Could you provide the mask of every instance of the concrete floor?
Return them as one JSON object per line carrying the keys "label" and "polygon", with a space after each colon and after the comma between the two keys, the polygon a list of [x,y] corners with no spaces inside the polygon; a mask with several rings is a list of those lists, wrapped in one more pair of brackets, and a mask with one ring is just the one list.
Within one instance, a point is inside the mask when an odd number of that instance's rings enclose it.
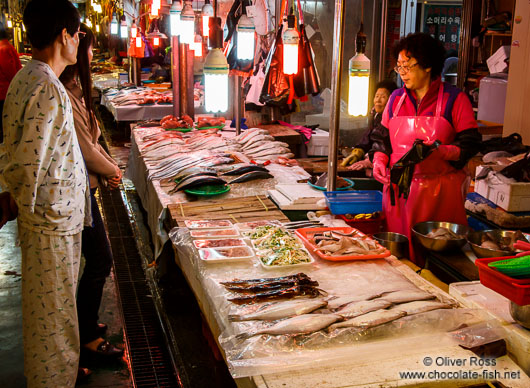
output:
{"label": "concrete floor", "polygon": [[[10,221],[0,231],[0,381],[3,387],[10,388],[22,388],[26,386],[23,370],[21,291],[21,258],[20,249],[17,245],[17,221]],[[110,387],[133,387],[126,362],[120,360],[113,363],[101,363],[96,360],[82,360],[82,365],[91,369],[93,373],[87,380],[77,385],[84,387],[97,388]],[[108,326],[107,338],[111,343],[123,345],[123,332],[113,274],[106,281],[100,315],[100,322],[105,322]]]}

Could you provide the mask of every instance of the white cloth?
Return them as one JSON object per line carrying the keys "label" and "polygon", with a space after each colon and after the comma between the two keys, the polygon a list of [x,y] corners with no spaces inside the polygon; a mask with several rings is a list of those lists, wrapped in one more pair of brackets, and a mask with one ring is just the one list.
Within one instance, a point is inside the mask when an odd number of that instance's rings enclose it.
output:
{"label": "white cloth", "polygon": [[76,292],[81,250],[81,232],[71,236],[58,236],[40,233],[27,229],[19,223],[19,237],[22,254],[22,300],[24,359],[24,370],[28,388],[41,387],[74,387],[77,376],[80,346],[76,304]]}
{"label": "white cloth", "polygon": [[87,193],[87,177],[84,163],[75,132],[71,103],[64,87],[50,67],[43,61],[31,60],[23,69],[19,71],[10,84],[4,107],[4,145],[7,163],[2,173],[8,190],[14,198],[19,208],[18,222],[28,229],[44,233],[59,235],[72,235],[80,232],[84,226],[85,211],[90,205]]}

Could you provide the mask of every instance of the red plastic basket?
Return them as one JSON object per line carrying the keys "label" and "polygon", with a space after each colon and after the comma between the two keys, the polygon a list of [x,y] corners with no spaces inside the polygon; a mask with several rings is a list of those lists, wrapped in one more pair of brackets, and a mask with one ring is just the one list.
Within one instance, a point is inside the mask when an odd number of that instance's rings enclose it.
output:
{"label": "red plastic basket", "polygon": [[489,263],[507,259],[514,258],[517,256],[513,256],[509,257],[487,258],[477,259],[475,262],[478,268],[480,280],[483,285],[495,291],[521,306],[530,304],[530,279],[516,279],[508,276],[488,266]]}
{"label": "red plastic basket", "polygon": [[383,223],[384,217],[381,216],[376,218],[370,219],[357,219],[359,220],[347,218],[346,215],[337,215],[350,226],[361,231],[362,232],[370,235],[381,232],[382,225]]}

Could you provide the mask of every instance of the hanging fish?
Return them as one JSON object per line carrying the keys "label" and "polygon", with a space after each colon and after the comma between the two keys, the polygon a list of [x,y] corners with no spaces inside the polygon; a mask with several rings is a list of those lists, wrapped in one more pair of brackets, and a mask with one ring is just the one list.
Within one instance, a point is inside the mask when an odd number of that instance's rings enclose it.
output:
{"label": "hanging fish", "polygon": [[240,183],[258,179],[263,179],[274,178],[272,175],[267,172],[261,171],[253,171],[242,175],[236,178],[229,182],[230,183]]}
{"label": "hanging fish", "polygon": [[231,176],[232,175],[239,175],[255,171],[268,172],[266,168],[251,164],[249,165],[244,165],[224,173],[221,175],[227,175]]}
{"label": "hanging fish", "polygon": [[199,175],[180,183],[175,187],[175,191],[178,191],[188,189],[194,187],[205,185],[226,184],[227,182],[220,178],[212,176],[206,175]]}

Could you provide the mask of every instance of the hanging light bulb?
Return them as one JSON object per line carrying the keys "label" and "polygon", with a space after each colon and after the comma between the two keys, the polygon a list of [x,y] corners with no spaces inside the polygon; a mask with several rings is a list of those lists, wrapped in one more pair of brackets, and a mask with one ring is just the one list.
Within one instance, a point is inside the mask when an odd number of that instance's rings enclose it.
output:
{"label": "hanging light bulb", "polygon": [[142,46],[142,39],[140,35],[137,35],[136,38],[136,46],[137,48],[141,48]]}
{"label": "hanging light bulb", "polygon": [[202,34],[205,38],[209,36],[209,18],[213,16],[214,15],[214,11],[212,5],[211,5],[209,0],[205,0],[205,4],[203,6],[201,10],[202,20]]}
{"label": "hanging light bulb", "polygon": [[191,1],[186,0],[181,14],[180,29],[180,35],[181,43],[191,44],[194,42],[195,20],[195,15],[194,11],[192,7]]}
{"label": "hanging light bulb", "polygon": [[361,22],[361,26],[356,38],[356,54],[349,60],[349,82],[348,113],[353,116],[366,116],[368,113],[368,101],[370,70],[370,59],[364,54],[366,46],[366,36],[363,32],[363,25]]}
{"label": "hanging light bulb", "polygon": [[284,74],[289,75],[295,75],[298,71],[298,52],[299,34],[295,27],[295,18],[293,14],[288,15],[288,28],[284,31],[282,35],[283,47],[283,70]]}
{"label": "hanging light bulb", "polygon": [[134,20],[131,26],[130,33],[131,31],[131,36],[132,38],[136,38],[138,33],[138,29],[136,23],[135,25],[135,21]]}
{"label": "hanging light bulb", "polygon": [[90,28],[92,28],[93,25],[90,19],[87,19],[85,24]]}
{"label": "hanging light bulb", "polygon": [[158,37],[154,37],[153,40],[153,45],[156,47],[160,45],[160,38]]}
{"label": "hanging light bulb", "polygon": [[113,19],[112,19],[110,27],[112,36],[113,35],[117,35],[118,33],[118,23],[116,17],[116,15],[113,15]]}
{"label": "hanging light bulb", "polygon": [[120,37],[123,38],[127,38],[128,36],[128,26],[124,16],[123,15],[120,25]]}
{"label": "hanging light bulb", "polygon": [[241,16],[237,25],[237,55],[238,59],[243,60],[252,60],[254,56],[255,34],[255,28],[253,22],[244,12]]}
{"label": "hanging light bulb", "polygon": [[205,109],[209,112],[224,112],[228,110],[228,78],[229,70],[228,63],[221,49],[223,42],[222,31],[220,25],[222,20],[218,17],[214,17],[212,21],[212,28],[210,38],[210,42],[213,48],[208,54],[205,60],[204,66],[205,88]]}
{"label": "hanging light bulb", "polygon": [[156,23],[152,32],[148,34],[147,33],[147,38],[152,40],[154,46],[159,46],[160,44],[160,39],[165,39],[168,37],[167,36],[159,31],[158,26],[158,19],[156,19],[155,23]]}
{"label": "hanging light bulb", "polygon": [[152,7],[154,7],[158,9],[162,8],[161,7],[161,1],[159,0],[152,0]]}
{"label": "hanging light bulb", "polygon": [[101,32],[100,31],[100,27],[97,23],[95,27],[97,33]]}
{"label": "hanging light bulb", "polygon": [[170,11],[170,27],[171,35],[174,36],[178,36],[180,31],[180,20],[182,9],[182,4],[180,0],[175,0],[171,6]]}
{"label": "hanging light bulb", "polygon": [[152,7],[151,6],[151,11],[150,15],[155,17],[158,16],[159,12],[159,9],[154,6],[154,3]]}
{"label": "hanging light bulb", "polygon": [[202,37],[200,35],[196,34],[194,40],[193,51],[194,49],[194,56],[197,57],[202,57],[203,53]]}
{"label": "hanging light bulb", "polygon": [[13,24],[11,19],[8,19],[7,22],[7,27],[9,28],[13,28]]}

